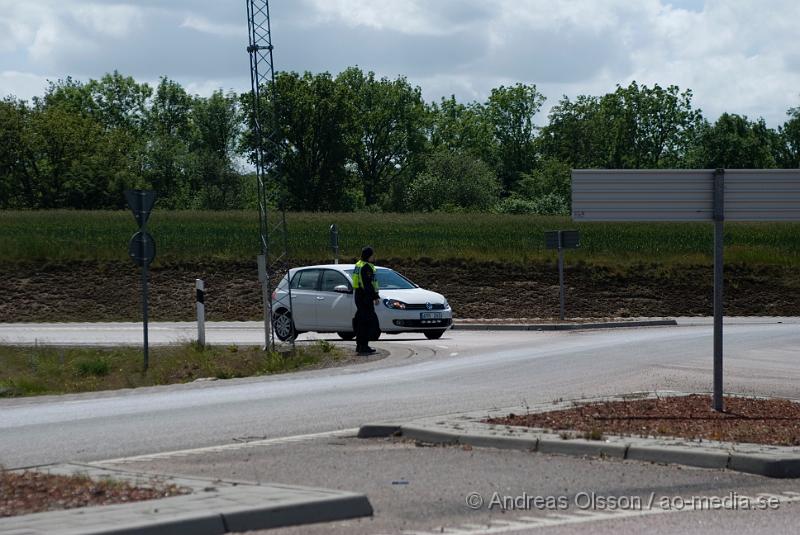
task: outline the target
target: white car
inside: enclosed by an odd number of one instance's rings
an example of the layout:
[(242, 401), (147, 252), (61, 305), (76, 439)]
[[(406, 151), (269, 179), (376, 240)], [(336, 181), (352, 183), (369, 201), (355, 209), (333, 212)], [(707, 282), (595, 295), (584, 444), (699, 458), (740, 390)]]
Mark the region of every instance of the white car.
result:
[[(354, 339), (354, 326), (353, 321), (356, 311), (351, 276), (354, 270), (354, 263), (310, 266), (291, 269), (288, 275), (283, 278), (272, 295), (273, 309), (273, 327), (276, 335), (281, 341), (291, 340), (300, 333), (309, 331), (322, 332), (335, 332), (344, 340)], [(452, 310), (443, 295), (421, 288), (394, 270), (376, 266), (376, 273), (381, 301), (375, 308), (382, 333), (392, 334), (411, 332), (421, 332), (429, 339), (439, 339), (452, 324)], [(289, 297), (288, 279), (291, 279), (291, 304)]]

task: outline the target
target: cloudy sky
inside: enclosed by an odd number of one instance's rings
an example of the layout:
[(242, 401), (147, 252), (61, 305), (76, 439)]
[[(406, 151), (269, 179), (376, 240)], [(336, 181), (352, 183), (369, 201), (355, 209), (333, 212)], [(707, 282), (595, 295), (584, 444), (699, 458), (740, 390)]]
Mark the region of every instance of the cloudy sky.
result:
[[(421, 87), (428, 101), (452, 94), (463, 101), (484, 99), (491, 87), (519, 82), (536, 84), (552, 106), (563, 95), (602, 94), (633, 80), (647, 84), (676, 85), (694, 90), (694, 102), (713, 120), (724, 110), (764, 118), (772, 127), (782, 123), (788, 107), (800, 106), (800, 0), (273, 0), (271, 4), (276, 67), (283, 70), (338, 72), (351, 64), (391, 77), (402, 74)], [(249, 87), (245, 0), (0, 0), (0, 94), (27, 98), (42, 93), (47, 81), (69, 76), (85, 80), (115, 69), (151, 83), (163, 75), (181, 81), (192, 93), (207, 94), (217, 88), (243, 90)]]

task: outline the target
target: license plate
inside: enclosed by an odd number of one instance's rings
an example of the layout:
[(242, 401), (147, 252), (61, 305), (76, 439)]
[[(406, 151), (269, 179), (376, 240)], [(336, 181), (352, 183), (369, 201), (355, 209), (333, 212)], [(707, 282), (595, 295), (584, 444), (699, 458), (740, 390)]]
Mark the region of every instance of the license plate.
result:
[(441, 319), (442, 315), (440, 312), (424, 312), (420, 313), (420, 319), (424, 320), (429, 319)]

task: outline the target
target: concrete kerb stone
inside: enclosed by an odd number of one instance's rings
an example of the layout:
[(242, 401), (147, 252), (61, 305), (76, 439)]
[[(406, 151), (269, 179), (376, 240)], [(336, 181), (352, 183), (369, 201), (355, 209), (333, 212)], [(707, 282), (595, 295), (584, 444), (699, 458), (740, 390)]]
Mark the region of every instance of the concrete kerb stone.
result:
[(505, 323), (501, 324), (481, 323), (454, 323), (451, 329), (458, 330), (487, 331), (560, 331), (617, 328), (663, 326), (675, 326), (679, 323), (674, 319), (663, 319), (661, 320), (645, 320), (575, 323), (549, 323), (515, 324)]
[(190, 494), (155, 500), (113, 505), (88, 507), (23, 515), (0, 519), (0, 533), (23, 533), (27, 535), (70, 535), (74, 534), (109, 535), (137, 534), (158, 535), (211, 535), (340, 520), (373, 515), (373, 510), (366, 496), (357, 493), (296, 486), (268, 484), (241, 484), (224, 481), (179, 477), (175, 478), (110, 469), (81, 464), (63, 464), (36, 467), (41, 472), (66, 475), (81, 475), (99, 479), (108, 478), (145, 486), (150, 483), (173, 484), (192, 490)]
[(381, 438), (395, 435), (401, 431), (401, 424), (387, 423), (376, 423), (372, 424), (368, 424), (360, 426), (357, 436), (359, 438)]
[(560, 400), (545, 404), (459, 413), (420, 419), (404, 424), (379, 424), (362, 426), (366, 433), (359, 438), (373, 438), (394, 436), (436, 444), (456, 444), (507, 449), (513, 449), (574, 456), (603, 457), (667, 464), (676, 464), (701, 468), (727, 469), (775, 478), (800, 478), (800, 448), (679, 439), (615, 436), (605, 436), (600, 440), (591, 440), (572, 430), (557, 434), (541, 429), (482, 423), (489, 417), (550, 411), (569, 408), (578, 403), (688, 395), (682, 392), (662, 392), (636, 392), (620, 396), (609, 396), (571, 400)]
[(800, 453), (790, 454), (781, 454), (773, 452), (766, 452), (761, 454), (745, 453), (733, 451), (730, 456), (728, 468), (733, 470), (776, 478), (796, 478), (800, 477)]

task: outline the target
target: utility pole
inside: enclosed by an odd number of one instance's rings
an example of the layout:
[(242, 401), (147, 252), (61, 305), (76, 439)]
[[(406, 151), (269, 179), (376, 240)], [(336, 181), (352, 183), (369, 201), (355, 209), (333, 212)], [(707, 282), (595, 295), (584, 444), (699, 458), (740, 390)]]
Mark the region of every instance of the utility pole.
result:
[[(264, 309), (265, 337), (265, 348), (275, 347), (275, 335), (272, 328), (273, 308), (273, 278), (288, 273), (288, 234), (285, 209), (286, 180), (280, 173), (278, 164), (281, 154), (281, 141), (278, 129), (278, 97), (276, 89), (269, 4), (268, 0), (246, 0), (249, 43), (247, 49), (250, 61), (252, 108), (251, 124), (255, 141), (254, 163), (256, 170), (258, 198), (260, 248), (258, 263)], [(291, 285), (287, 285), (289, 306), (291, 310)]]

